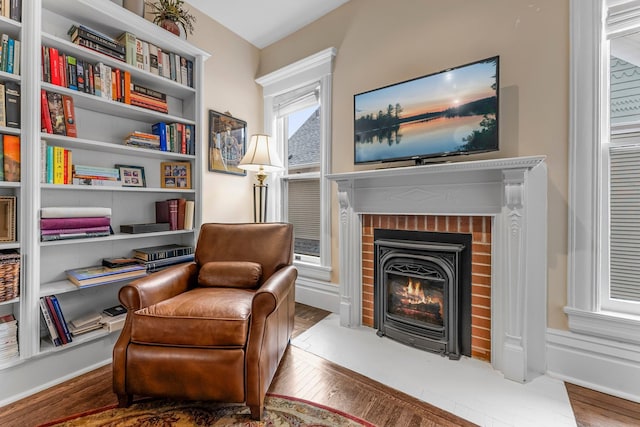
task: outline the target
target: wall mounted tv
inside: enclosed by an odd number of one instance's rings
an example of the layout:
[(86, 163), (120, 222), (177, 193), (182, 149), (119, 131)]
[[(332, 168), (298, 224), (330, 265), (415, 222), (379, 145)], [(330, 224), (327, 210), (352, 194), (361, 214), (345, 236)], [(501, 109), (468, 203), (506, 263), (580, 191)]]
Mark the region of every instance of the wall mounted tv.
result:
[(417, 165), (423, 163), (424, 159), (447, 156), (478, 153), (498, 150), (498, 113), (499, 57), (496, 56), (414, 79), (354, 95), (354, 159), (356, 164), (410, 160), (415, 160)]

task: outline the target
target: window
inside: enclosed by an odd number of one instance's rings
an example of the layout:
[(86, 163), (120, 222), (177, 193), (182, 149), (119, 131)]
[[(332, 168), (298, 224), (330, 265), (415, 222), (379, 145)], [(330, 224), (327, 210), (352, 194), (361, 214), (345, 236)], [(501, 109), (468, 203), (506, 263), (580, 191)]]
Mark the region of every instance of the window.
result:
[(329, 171), (331, 140), (331, 87), (333, 59), (336, 53), (335, 49), (330, 48), (262, 77), (256, 81), (263, 86), (265, 117), (265, 132), (276, 139), (285, 167), (283, 172), (271, 175), (270, 194), (273, 198), (269, 203), (273, 210), (268, 216), (277, 220), (291, 222), (294, 226), (294, 260), (301, 278), (329, 282), (331, 272), (331, 252), (330, 229), (331, 225), (330, 184), (325, 178)]
[(571, 0), (571, 97), (569, 188), (569, 245), (568, 302), (565, 308), (572, 331), (611, 338), (626, 342), (640, 343), (640, 270), (637, 266), (640, 256), (640, 122), (640, 2), (613, 0)]

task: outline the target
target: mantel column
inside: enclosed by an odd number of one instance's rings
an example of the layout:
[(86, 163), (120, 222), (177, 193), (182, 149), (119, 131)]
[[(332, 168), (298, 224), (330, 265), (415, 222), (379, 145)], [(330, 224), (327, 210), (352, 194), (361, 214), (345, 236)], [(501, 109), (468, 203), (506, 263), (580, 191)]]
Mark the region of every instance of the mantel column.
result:
[(353, 194), (353, 181), (338, 181), (338, 195), (340, 219), (339, 235), (340, 281), (340, 325), (347, 327), (353, 327), (361, 324), (361, 249), (362, 234), (360, 217), (355, 213), (351, 202)]

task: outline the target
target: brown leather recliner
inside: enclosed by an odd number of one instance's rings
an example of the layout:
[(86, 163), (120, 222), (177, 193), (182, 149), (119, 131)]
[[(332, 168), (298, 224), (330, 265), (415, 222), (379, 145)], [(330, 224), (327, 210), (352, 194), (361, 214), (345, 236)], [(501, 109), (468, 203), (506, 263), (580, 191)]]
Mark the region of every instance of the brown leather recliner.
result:
[(128, 310), (125, 325), (113, 350), (113, 387), (121, 406), (128, 406), (135, 395), (154, 396), (181, 399), (244, 403), (250, 408), (252, 419), (262, 418), (264, 398), (290, 339), (293, 329), (295, 304), (294, 293), (297, 271), (293, 265), (293, 226), (282, 223), (245, 224), (212, 224), (202, 224), (196, 248), (194, 263), (169, 268), (128, 284), (120, 290), (119, 299)]

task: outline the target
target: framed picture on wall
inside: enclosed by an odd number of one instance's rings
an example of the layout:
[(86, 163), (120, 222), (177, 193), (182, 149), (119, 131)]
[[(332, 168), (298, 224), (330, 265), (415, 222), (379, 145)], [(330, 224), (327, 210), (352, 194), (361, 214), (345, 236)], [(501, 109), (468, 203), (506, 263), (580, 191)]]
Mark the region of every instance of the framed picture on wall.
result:
[(246, 171), (237, 167), (246, 152), (246, 122), (227, 114), (209, 110), (209, 140), (208, 171), (239, 175), (246, 175)]

